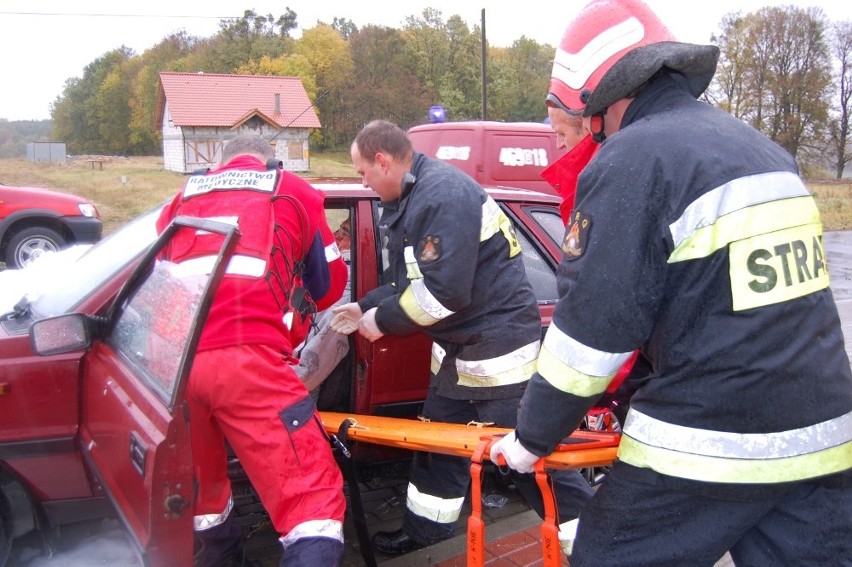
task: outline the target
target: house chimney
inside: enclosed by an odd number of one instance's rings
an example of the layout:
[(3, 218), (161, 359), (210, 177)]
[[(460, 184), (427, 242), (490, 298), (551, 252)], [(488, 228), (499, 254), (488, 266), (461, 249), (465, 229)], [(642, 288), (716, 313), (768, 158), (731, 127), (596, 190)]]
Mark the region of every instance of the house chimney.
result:
[(274, 96), (274, 111), (277, 115), (281, 113), (280, 102), (280, 93), (275, 93)]

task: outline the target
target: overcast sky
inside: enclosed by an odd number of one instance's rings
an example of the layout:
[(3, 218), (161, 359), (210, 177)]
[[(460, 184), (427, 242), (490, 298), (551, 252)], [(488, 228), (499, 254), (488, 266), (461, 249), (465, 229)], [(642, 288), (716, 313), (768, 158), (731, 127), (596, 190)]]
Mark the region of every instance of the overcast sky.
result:
[[(472, 27), (479, 24), (483, 8), (487, 39), (491, 46), (508, 46), (522, 36), (556, 46), (566, 24), (585, 0), (526, 2), (518, 0), (229, 0), (149, 0), (131, 3), (112, 0), (0, 0), (0, 53), (2, 57), (0, 93), (0, 118), (19, 120), (50, 118), (49, 106), (62, 92), (66, 79), (82, 76), (84, 67), (107, 52), (125, 45), (140, 54), (169, 34), (182, 30), (200, 38), (216, 34), (220, 18), (241, 17), (245, 10), (251, 9), (260, 14), (281, 15), (288, 6), (296, 13), (300, 28), (311, 28), (319, 21), (331, 23), (334, 17), (346, 18), (360, 27), (370, 24), (401, 28), (407, 16), (420, 16), (426, 6), (440, 10), (444, 20), (457, 13)], [(646, 0), (680, 40), (706, 44), (725, 14), (736, 11), (748, 13), (769, 5), (795, 5), (801, 7), (820, 7), (832, 21), (852, 20), (852, 2), (844, 0), (705, 0), (700, 2), (681, 0)]]

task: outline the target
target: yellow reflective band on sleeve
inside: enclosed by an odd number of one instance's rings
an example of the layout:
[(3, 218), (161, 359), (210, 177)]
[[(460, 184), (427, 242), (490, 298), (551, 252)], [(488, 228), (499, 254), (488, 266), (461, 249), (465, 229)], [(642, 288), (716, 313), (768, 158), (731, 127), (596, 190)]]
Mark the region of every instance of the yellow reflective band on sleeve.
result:
[(400, 296), (399, 303), (404, 313), (413, 321), (421, 326), (430, 326), (447, 317), (455, 312), (445, 308), (431, 293), (427, 288), (423, 279), (419, 279), (411, 281), (409, 286)]
[(692, 454), (642, 444), (626, 435), (621, 438), (617, 457), (624, 462), (640, 468), (649, 468), (665, 475), (707, 482), (738, 483), (746, 484), (757, 483), (776, 483), (802, 480), (844, 471), (852, 467), (852, 441), (817, 452), (778, 459), (755, 460), (735, 459)]
[(412, 246), (406, 246), (404, 249), (404, 256), (406, 267), (406, 274), (409, 280), (422, 279), (423, 277), (415, 258), (414, 254), (414, 250)]
[(472, 361), (457, 359), (456, 363), (459, 385), (471, 387), (491, 387), (521, 383), (529, 379), (535, 371), (536, 363), (540, 348), (540, 341), (536, 341), (513, 351), (491, 359)]
[(430, 373), (437, 375), (443, 362), (446, 352), (438, 343), (433, 342), (431, 352), (432, 353), (430, 365)]
[(776, 231), (798, 226), (819, 223), (819, 214), (812, 197), (806, 196), (759, 204), (735, 211), (717, 219), (714, 224), (697, 229), (677, 246), (670, 256), (668, 262), (673, 263), (707, 257), (714, 252), (723, 248), (733, 242)]
[(443, 523), (451, 523), (458, 520), (464, 501), (464, 497), (456, 498), (442, 498), (424, 493), (420, 492), (414, 484), (410, 483), (408, 485), (406, 507), (413, 513), (421, 517), (426, 518), (434, 522)]
[(577, 341), (561, 331), (555, 324), (551, 323), (546, 333), (538, 360), (537, 371), (544, 379), (556, 388), (564, 392), (583, 397), (589, 397), (603, 392), (617, 372), (630, 356), (632, 352), (620, 353), (610, 353), (591, 348)]
[(564, 363), (550, 352), (547, 348), (543, 347), (539, 356), (537, 364), (537, 372), (549, 383), (560, 391), (582, 397), (588, 397), (603, 393), (606, 389), (614, 374), (602, 377), (591, 376), (580, 372)]
[(732, 243), (730, 247), (730, 276), (734, 312), (788, 301), (829, 287), (829, 277), (822, 240), (822, 226), (818, 223), (756, 236)]
[(631, 408), (625, 423), (618, 456), (627, 463), (677, 477), (716, 482), (757, 483), (771, 483), (792, 481), (838, 472), (852, 467), (852, 412), (829, 420), (793, 430), (765, 433), (738, 433), (703, 429), (668, 423)]
[(485, 242), (500, 231), (509, 244), (509, 258), (513, 257), (521, 252), (520, 244), (515, 233), (511, 221), (499, 207), (499, 205), (489, 196), (482, 206), (482, 221), (480, 235), (480, 242)]

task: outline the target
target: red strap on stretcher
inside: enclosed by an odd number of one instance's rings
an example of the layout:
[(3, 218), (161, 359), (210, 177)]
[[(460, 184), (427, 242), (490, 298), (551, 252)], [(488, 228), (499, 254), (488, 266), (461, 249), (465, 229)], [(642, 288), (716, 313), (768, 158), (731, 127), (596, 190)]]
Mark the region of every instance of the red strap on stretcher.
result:
[(562, 563), (562, 552), (558, 537), (558, 515), (551, 477), (544, 468), (544, 459), (539, 459), (534, 466), (536, 482), (542, 495), (545, 517), (541, 527), (541, 538), (543, 562), (544, 567), (559, 567)]
[[(481, 490), (483, 455), (490, 455), (491, 445), (498, 440), (499, 436), (483, 437), (471, 458), (471, 511), (467, 525), (467, 567), (485, 567), (485, 524), (482, 517)], [(562, 567), (562, 552), (558, 537), (558, 512), (550, 474), (545, 469), (545, 459), (539, 459), (534, 466), (536, 482), (541, 492), (544, 508), (544, 520), (541, 526), (541, 547), (544, 567)], [(505, 465), (505, 463), (495, 463), (499, 465)]]
[(482, 457), (489, 449), (496, 438), (490, 436), (482, 438), (471, 458), (471, 502), (472, 510), (467, 522), (467, 567), (484, 567), (485, 555), (485, 525), (482, 517), (481, 492), (482, 470)]

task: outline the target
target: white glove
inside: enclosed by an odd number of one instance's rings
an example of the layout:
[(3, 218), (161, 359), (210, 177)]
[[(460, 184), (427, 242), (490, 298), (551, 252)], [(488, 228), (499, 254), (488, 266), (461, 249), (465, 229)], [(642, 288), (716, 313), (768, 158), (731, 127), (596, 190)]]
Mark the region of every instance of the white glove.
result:
[(490, 460), (496, 464), (498, 461), (498, 456), (503, 456), (508, 467), (520, 473), (530, 473), (534, 472), (534, 465), (539, 459), (539, 457), (526, 450), (517, 439), (515, 431), (511, 432), (492, 445), (490, 453)]
[(363, 315), (360, 307), (356, 301), (331, 308), (334, 315), (329, 324), (332, 329), (339, 333), (348, 335), (358, 330), (359, 326), (359, 321)]
[(379, 339), (384, 335), (377, 326), (375, 319), (377, 308), (370, 308), (359, 321), (359, 330), (360, 334), (371, 342)]

